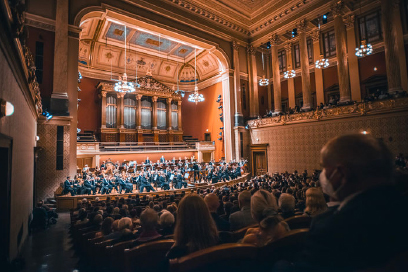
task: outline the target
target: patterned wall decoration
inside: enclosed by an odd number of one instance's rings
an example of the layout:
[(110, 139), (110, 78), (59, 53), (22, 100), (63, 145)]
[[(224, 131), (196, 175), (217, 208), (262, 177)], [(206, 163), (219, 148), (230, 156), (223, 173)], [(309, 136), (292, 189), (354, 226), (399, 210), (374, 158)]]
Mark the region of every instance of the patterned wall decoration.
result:
[(37, 200), (55, 197), (54, 193), (58, 188), (62, 182), (64, 182), (69, 172), (68, 166), (69, 164), (69, 144), (70, 139), (69, 130), (69, 126), (64, 126), (64, 170), (56, 170), (56, 150), (57, 146), (56, 142), (57, 136), (57, 125), (42, 124), (38, 124), (37, 129), (37, 134), (40, 138), (36, 145), (41, 148), (38, 154), (38, 159), (36, 181), (35, 180)]
[(203, 78), (208, 77), (215, 73), (219, 72), (219, 69), (217, 61), (216, 61), (212, 55), (213, 54), (207, 54), (197, 60), (197, 71), (199, 71)]
[[(194, 69), (192, 66), (186, 65), (186, 67), (185, 65), (180, 73), (179, 78), (180, 82), (194, 82), (199, 79), (199, 76), (197, 72), (197, 76)], [(196, 76), (198, 77), (195, 77)]]
[(277, 171), (282, 172), (287, 171), (291, 172), (295, 170), (302, 171), (306, 169), (309, 171), (316, 169), (321, 169), (319, 162), (320, 158), (320, 150), (327, 141), (332, 138), (339, 135), (349, 133), (359, 133), (366, 131), (375, 137), (380, 138), (387, 144), (394, 154), (401, 153), (408, 154), (408, 143), (406, 134), (408, 130), (408, 115), (406, 111), (404, 112), (347, 118), (317, 122), (261, 128), (254, 128), (251, 132), (251, 143), (256, 144), (260, 144), (269, 143), (268, 150), (268, 172), (272, 173)]

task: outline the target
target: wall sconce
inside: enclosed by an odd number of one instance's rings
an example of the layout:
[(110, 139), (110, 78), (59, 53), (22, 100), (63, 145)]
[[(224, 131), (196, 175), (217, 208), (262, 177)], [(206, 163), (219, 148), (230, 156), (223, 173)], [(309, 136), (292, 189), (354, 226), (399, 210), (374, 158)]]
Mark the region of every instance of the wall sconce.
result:
[(9, 102), (2, 99), (0, 99), (0, 118), (6, 116), (11, 116), (14, 112), (14, 105)]

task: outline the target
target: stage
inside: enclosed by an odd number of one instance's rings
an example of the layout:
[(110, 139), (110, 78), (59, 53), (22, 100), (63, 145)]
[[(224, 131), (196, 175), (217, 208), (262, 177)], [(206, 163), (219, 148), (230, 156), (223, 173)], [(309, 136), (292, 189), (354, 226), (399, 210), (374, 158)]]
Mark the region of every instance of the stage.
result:
[(113, 199), (123, 197), (128, 198), (129, 196), (133, 196), (137, 195), (141, 196), (146, 195), (167, 195), (181, 193), (183, 190), (187, 194), (191, 192), (191, 189), (195, 190), (199, 188), (204, 189), (210, 188), (213, 186), (217, 188), (227, 185), (230, 186), (245, 181), (249, 178), (249, 174), (245, 172), (240, 178), (233, 180), (225, 182), (211, 183), (194, 183), (186, 188), (171, 190), (158, 190), (154, 192), (147, 192), (139, 193), (136, 189), (135, 192), (119, 194), (115, 193), (107, 194), (85, 195), (78, 195), (74, 196), (68, 195), (58, 196), (56, 197), (57, 205), (57, 211), (65, 211), (76, 208), (78, 202), (85, 198), (91, 201), (98, 197), (100, 201), (106, 200), (107, 196), (109, 196)]

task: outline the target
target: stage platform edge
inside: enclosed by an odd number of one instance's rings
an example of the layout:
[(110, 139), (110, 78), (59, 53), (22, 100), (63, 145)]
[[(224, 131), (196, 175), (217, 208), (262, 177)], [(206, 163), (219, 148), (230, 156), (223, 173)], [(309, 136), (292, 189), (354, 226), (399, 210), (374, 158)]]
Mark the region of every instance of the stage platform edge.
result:
[(76, 208), (78, 202), (85, 198), (91, 201), (98, 197), (100, 201), (106, 200), (107, 196), (110, 196), (112, 200), (122, 197), (128, 198), (128, 196), (133, 196), (137, 195), (141, 196), (146, 195), (167, 195), (181, 193), (183, 190), (187, 194), (191, 193), (191, 189), (197, 190), (198, 188), (203, 189), (211, 188), (213, 186), (217, 188), (221, 187), (225, 185), (233, 185), (242, 182), (246, 181), (249, 177), (249, 173), (244, 173), (240, 178), (233, 180), (225, 182), (220, 182), (212, 184), (203, 183), (195, 183), (193, 188), (184, 188), (180, 189), (150, 192), (136, 193), (138, 192), (130, 193), (117, 194), (113, 193), (109, 194), (84, 195), (70, 196), (71, 195), (58, 196), (56, 197), (57, 205), (57, 211), (67, 211)]

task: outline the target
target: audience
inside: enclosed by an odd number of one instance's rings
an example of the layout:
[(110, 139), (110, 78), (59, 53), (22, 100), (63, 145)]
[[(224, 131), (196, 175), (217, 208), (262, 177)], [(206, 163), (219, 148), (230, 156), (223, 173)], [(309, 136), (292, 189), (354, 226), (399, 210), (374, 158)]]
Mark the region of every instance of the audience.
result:
[(219, 242), (217, 228), (210, 214), (210, 212), (203, 198), (198, 195), (193, 193), (185, 196), (180, 202), (174, 234), (175, 243), (167, 255), (168, 260), (181, 257), (193, 252), (213, 246)]
[(326, 211), (328, 206), (326, 203), (322, 190), (319, 188), (309, 188), (306, 192), (306, 207), (304, 213), (306, 215), (311, 216), (313, 217)]
[(158, 225), (159, 217), (156, 211), (150, 208), (146, 208), (142, 213), (140, 217), (141, 228), (142, 230), (139, 236), (136, 240), (135, 245), (136, 245), (147, 242), (157, 240), (162, 238), (162, 235), (158, 233), (157, 229)]
[(215, 193), (211, 193), (211, 194), (206, 195), (204, 200), (205, 200), (206, 205), (207, 205), (213, 219), (219, 231), (227, 231), (231, 228), (229, 222), (221, 218), (217, 212), (218, 207), (220, 206), (220, 202), (218, 197)]
[(251, 198), (251, 194), (249, 191), (245, 190), (239, 194), (238, 199), (239, 209), (241, 210), (231, 214), (229, 219), (230, 225), (230, 230), (233, 231), (255, 224), (256, 224), (256, 222), (252, 217), (251, 211), (250, 208)]
[(113, 218), (109, 217), (105, 218), (101, 226), (101, 230), (99, 231), (95, 234), (95, 238), (102, 237), (104, 237), (112, 233), (112, 225), (114, 221)]
[[(369, 135), (354, 134), (336, 137), (328, 142), (321, 150), (321, 159), (323, 170), (320, 176), (320, 181), (324, 193), (340, 202), (339, 206), (315, 217), (312, 223), (301, 259), (296, 265), (296, 271), (354, 271), (382, 267), (399, 254), (407, 250), (408, 238), (406, 231), (408, 227), (408, 219), (405, 215), (407, 208), (407, 201), (393, 185), (394, 163), (390, 152), (383, 142)], [(380, 269), (384, 271), (389, 269)]]
[(275, 197), (270, 193), (265, 190), (260, 190), (255, 192), (251, 199), (251, 212), (253, 219), (260, 225), (256, 228), (252, 228), (248, 229), (242, 242), (247, 243), (253, 244), (258, 246), (262, 246), (275, 240), (280, 238), (286, 234), (286, 232), (290, 230), (288, 226), (283, 220), (281, 216), (277, 212), (278, 209)]
[(295, 198), (293, 195), (286, 193), (284, 193), (280, 195), (278, 202), (281, 213), (280, 215), (285, 219), (295, 216)]
[(173, 234), (174, 228), (174, 224), (175, 220), (174, 216), (171, 212), (167, 211), (164, 211), (160, 216), (160, 227), (161, 227), (160, 231), (161, 235), (163, 235), (164, 236)]

